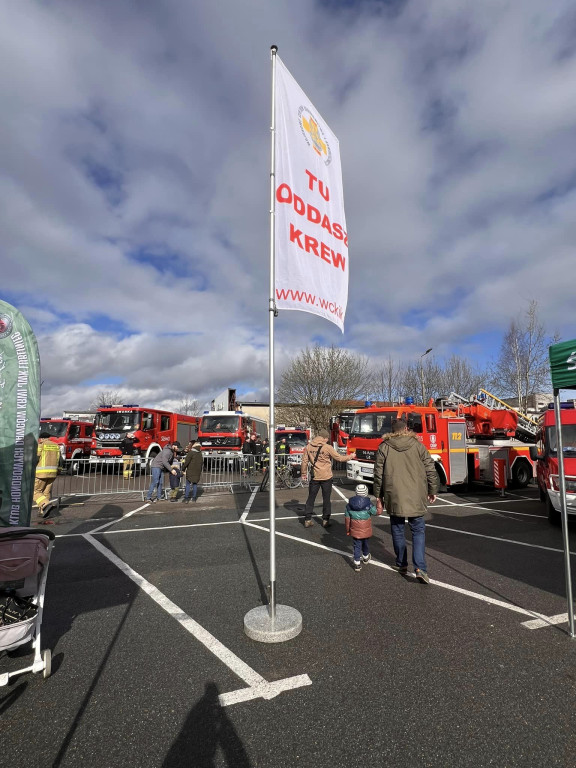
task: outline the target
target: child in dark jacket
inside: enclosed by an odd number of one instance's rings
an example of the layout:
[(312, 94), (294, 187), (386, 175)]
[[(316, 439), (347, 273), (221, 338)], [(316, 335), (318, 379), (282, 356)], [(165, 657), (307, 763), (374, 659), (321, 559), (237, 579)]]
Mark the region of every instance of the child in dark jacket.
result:
[(175, 452), (171, 466), (173, 470), (177, 470), (175, 474), (171, 473), (169, 477), (170, 487), (170, 501), (176, 503), (180, 487), (182, 475), (180, 458)]
[(371, 556), (369, 550), (369, 540), (372, 535), (372, 516), (378, 514), (376, 507), (372, 504), (369, 498), (368, 487), (364, 484), (359, 484), (356, 488), (356, 495), (350, 498), (346, 507), (345, 516), (346, 534), (353, 537), (353, 565), (356, 572), (361, 570), (362, 562), (368, 562)]

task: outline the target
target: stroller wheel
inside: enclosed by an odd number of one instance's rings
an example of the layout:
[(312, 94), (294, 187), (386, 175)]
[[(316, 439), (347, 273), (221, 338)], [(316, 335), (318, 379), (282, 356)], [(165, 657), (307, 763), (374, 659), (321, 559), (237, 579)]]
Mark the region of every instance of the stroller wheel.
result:
[(43, 673), (43, 678), (46, 679), (51, 675), (51, 651), (48, 649), (42, 653), (44, 666)]

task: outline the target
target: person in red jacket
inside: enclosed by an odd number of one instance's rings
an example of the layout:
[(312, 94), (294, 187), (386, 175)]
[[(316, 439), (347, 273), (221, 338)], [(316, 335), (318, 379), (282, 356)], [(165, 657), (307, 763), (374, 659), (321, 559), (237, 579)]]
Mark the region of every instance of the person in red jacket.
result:
[(356, 495), (351, 497), (346, 506), (345, 516), (346, 534), (353, 537), (353, 568), (358, 573), (362, 567), (362, 562), (367, 563), (371, 557), (369, 550), (369, 540), (372, 535), (372, 524), (371, 517), (381, 512), (370, 502), (368, 487), (364, 484), (359, 484), (356, 488)]

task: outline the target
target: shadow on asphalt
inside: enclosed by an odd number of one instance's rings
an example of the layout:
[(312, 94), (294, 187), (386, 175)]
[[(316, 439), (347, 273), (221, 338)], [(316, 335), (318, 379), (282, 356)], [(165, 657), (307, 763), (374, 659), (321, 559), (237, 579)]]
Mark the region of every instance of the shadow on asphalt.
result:
[[(63, 740), (51, 768), (58, 768), (65, 760), (70, 746), (88, 708), (116, 644), (121, 636), (139, 589), (133, 581), (127, 578), (118, 568), (86, 542), (86, 557), (79, 557), (75, 549), (62, 548), (59, 552), (58, 568), (51, 568), (48, 581), (47, 605), (50, 612), (44, 639), (47, 648), (53, 648), (61, 637), (68, 633), (75, 619), (81, 614), (97, 612), (124, 605), (124, 611), (107, 645), (94, 643), (93, 649), (105, 648), (97, 668), (74, 717), (74, 721)], [(63, 654), (55, 656), (53, 675), (62, 664)], [(107, 547), (114, 553), (114, 547), (107, 542)]]
[(0, 697), (0, 716), (2, 715), (17, 701), (27, 688), (28, 682), (26, 681), (21, 682), (15, 687), (7, 692), (4, 696)]
[[(58, 508), (54, 508), (49, 514), (47, 520), (48, 524), (59, 525), (68, 523), (72, 521), (77, 521), (80, 526), (83, 523), (89, 523), (93, 518), (99, 520), (105, 519), (118, 520), (127, 512), (117, 504), (109, 502), (102, 503), (102, 500), (95, 497), (79, 497), (72, 503), (62, 502)], [(38, 515), (37, 510), (34, 510), (34, 518), (31, 522), (31, 525), (41, 525), (46, 524), (46, 519), (42, 518)], [(89, 507), (94, 506), (93, 512)]]
[[(254, 573), (260, 594), (262, 605), (267, 605), (269, 601), (266, 587), (262, 579), (255, 555), (249, 539), (247, 530), (245, 525), (240, 526), (243, 535), (246, 547)], [(241, 517), (249, 497), (243, 494), (242, 496), (235, 495), (234, 499), (236, 507), (236, 512), (239, 518)]]
[[(466, 530), (474, 533), (535, 544), (534, 548), (485, 539), (485, 546), (478, 546), (480, 539), (475, 536), (462, 536), (455, 540), (458, 535), (448, 531), (444, 536), (440, 528), (455, 528), (455, 516), (436, 511), (432, 508), (426, 520), (438, 527), (427, 532), (427, 556), (476, 583), (483, 585), (469, 574), (459, 570), (453, 563), (441, 558), (441, 554), (454, 558), (515, 581), (561, 597), (565, 597), (565, 584), (559, 573), (562, 569), (563, 547), (560, 530), (551, 529), (545, 516), (530, 518), (530, 523), (541, 527), (533, 530), (541, 535), (537, 541), (533, 535), (526, 537), (526, 520), (510, 517), (495, 517), (488, 512), (481, 512), (473, 517), (473, 525), (467, 525)], [(557, 549), (558, 568), (551, 567), (550, 549), (536, 549), (536, 545)], [(508, 595), (498, 595), (513, 603)], [(463, 499), (474, 501), (468, 493)], [(516, 528), (522, 525), (519, 536)], [(500, 594), (491, 587), (493, 594)], [(434, 555), (429, 554), (434, 549)]]
[(211, 768), (222, 763), (216, 761), (217, 749), (223, 755), (226, 765), (235, 768), (250, 768), (251, 764), (244, 746), (226, 712), (219, 702), (219, 689), (215, 683), (211, 682), (206, 684), (203, 696), (190, 711), (180, 731), (162, 764), (162, 768)]
[[(434, 577), (434, 563), (438, 563), (498, 598), (515, 605), (521, 605), (519, 601), (492, 585), (474, 577), (464, 565), (469, 564), (509, 579), (565, 598), (565, 583), (558, 575), (558, 569), (550, 568), (549, 551), (535, 549), (486, 540), (485, 546), (478, 547), (479, 538), (465, 536), (455, 539), (459, 535), (450, 533), (443, 537), (440, 527), (455, 528), (458, 506), (450, 516), (431, 507), (426, 516), (427, 522), (432, 522), (440, 528), (428, 528), (426, 553), (432, 577)], [(346, 536), (342, 517), (338, 518), (329, 529), (322, 531), (322, 544), (349, 552), (343, 559), (351, 561), (352, 549), (352, 540)], [(499, 497), (492, 487), (485, 486), (471, 486), (458, 493), (449, 493), (457, 503), (483, 504), (487, 501), (498, 501)], [(370, 550), (373, 558), (393, 567), (395, 560), (391, 540), (389, 544), (373, 534), (370, 544)], [(518, 523), (510, 520), (510, 531), (496, 533), (490, 528), (491, 514), (478, 511), (473, 520), (481, 525), (479, 532), (485, 535), (514, 539), (514, 526)], [(534, 496), (526, 502), (533, 503), (539, 499), (533, 488), (523, 489), (518, 493)], [(389, 535), (389, 517), (384, 513), (380, 519), (385, 521), (382, 530)], [(320, 525), (321, 510), (316, 507), (314, 520)], [(406, 534), (411, 561), (411, 535), (408, 528)], [(548, 525), (546, 517), (534, 518), (539, 525)], [(459, 568), (449, 558), (461, 560), (463, 567)], [(558, 530), (558, 543), (551, 546), (563, 549)], [(511, 547), (504, 553), (503, 546)], [(505, 519), (499, 522), (507, 524)], [(472, 510), (473, 506), (464, 509)], [(576, 526), (571, 526), (573, 532)]]

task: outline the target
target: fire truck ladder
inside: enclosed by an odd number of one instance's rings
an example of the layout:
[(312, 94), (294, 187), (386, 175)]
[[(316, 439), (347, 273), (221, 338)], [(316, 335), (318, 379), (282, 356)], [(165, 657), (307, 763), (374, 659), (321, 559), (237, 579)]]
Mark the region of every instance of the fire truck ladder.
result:
[(462, 396), (452, 391), (449, 396), (445, 401), (446, 404), (465, 405), (470, 405), (471, 401), (470, 399)]
[(523, 441), (533, 442), (535, 441), (539, 430), (539, 426), (537, 422), (525, 414), (518, 411), (500, 399), (483, 389), (479, 390), (485, 397), (483, 404), (492, 409), (505, 409), (516, 412), (518, 419), (516, 434), (517, 438)]

